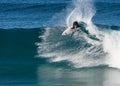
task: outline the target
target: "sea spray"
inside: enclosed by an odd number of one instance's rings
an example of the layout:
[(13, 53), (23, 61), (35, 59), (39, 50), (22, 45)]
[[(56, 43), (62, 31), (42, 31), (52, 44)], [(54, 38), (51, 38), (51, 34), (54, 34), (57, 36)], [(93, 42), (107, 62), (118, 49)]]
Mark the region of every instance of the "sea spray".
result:
[(73, 0), (74, 8), (71, 12), (70, 14), (69, 12), (67, 19), (66, 20), (67, 26), (73, 25), (71, 24), (75, 21), (82, 21), (87, 23), (91, 22), (91, 20), (95, 13), (95, 9), (93, 5), (93, 1), (91, 0)]
[[(76, 33), (72, 36), (63, 36), (61, 35), (63, 31), (64, 31), (66, 27), (60, 26), (56, 27), (51, 27), (48, 29), (44, 29), (46, 30), (43, 36), (39, 36), (44, 40), (42, 42), (38, 43), (38, 53), (40, 56), (48, 58), (50, 62), (56, 62), (65, 61), (70, 62), (71, 65), (77, 68), (86, 67), (91, 67), (95, 66), (104, 65), (105, 63), (105, 59), (106, 53), (104, 53), (103, 49), (102, 42), (97, 43), (93, 43), (96, 41), (91, 39), (91, 42), (89, 42), (88, 38), (87, 40), (85, 36), (80, 33), (76, 34)], [(90, 32), (91, 33), (96, 35), (97, 36), (96, 34), (100, 33), (95, 25), (94, 26), (91, 20), (95, 13), (95, 10), (92, 1), (88, 0), (75, 0), (73, 2), (75, 6), (74, 10), (70, 13), (66, 20), (67, 25), (71, 25), (72, 22), (76, 20), (78, 21), (82, 21), (86, 23), (87, 24), (87, 28)]]
[(46, 30), (43, 36), (40, 36), (41, 39), (43, 39), (42, 42), (41, 42), (37, 44), (38, 46), (38, 54), (39, 56), (44, 58), (48, 58), (49, 62), (60, 62), (64, 61), (66, 62), (70, 62), (70, 64), (76, 68), (87, 67), (91, 67), (95, 66), (104, 65), (105, 58), (104, 58), (106, 54), (103, 52), (102, 45), (95, 45), (88, 43), (82, 34), (75, 35), (77, 36), (77, 38), (69, 36), (61, 36), (62, 31), (66, 28), (65, 27), (61, 27), (59, 26), (57, 27), (53, 27), (45, 29)]
[(103, 47), (105, 52), (108, 53), (106, 58), (107, 58), (106, 62), (110, 67), (119, 68), (120, 68), (120, 58), (119, 60), (120, 56), (120, 31), (115, 31), (111, 30), (105, 33), (105, 37), (103, 42), (103, 46), (105, 47)]
[(70, 13), (69, 12), (67, 17), (66, 20), (66, 24), (68, 27), (73, 25), (71, 24), (75, 21), (81, 22), (81, 21), (86, 23), (87, 25), (86, 29), (90, 31), (89, 32), (92, 34), (96, 34), (97, 36), (99, 32), (96, 27), (92, 22), (92, 19), (96, 12), (95, 9), (94, 5), (93, 0), (74, 0), (72, 1), (73, 3), (74, 8)]

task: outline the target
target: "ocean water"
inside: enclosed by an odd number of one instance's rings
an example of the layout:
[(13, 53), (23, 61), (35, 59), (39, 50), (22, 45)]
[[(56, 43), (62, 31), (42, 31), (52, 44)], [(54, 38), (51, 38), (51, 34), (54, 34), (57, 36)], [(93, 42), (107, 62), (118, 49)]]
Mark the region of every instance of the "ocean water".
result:
[[(119, 54), (120, 48), (120, 1), (118, 0), (0, 0), (0, 86), (120, 86), (120, 52)], [(62, 32), (66, 29), (67, 26), (72, 26), (73, 21), (84, 21), (87, 25), (87, 30), (92, 34), (97, 36), (101, 41), (93, 40), (87, 37), (82, 33), (76, 31), (73, 35), (61, 36)]]

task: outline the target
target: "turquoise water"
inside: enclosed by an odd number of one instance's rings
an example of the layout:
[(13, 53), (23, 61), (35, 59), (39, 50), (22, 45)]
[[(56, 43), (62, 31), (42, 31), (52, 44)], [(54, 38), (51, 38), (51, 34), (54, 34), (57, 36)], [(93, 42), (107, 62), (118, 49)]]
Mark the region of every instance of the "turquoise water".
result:
[[(52, 63), (46, 58), (39, 58), (35, 55), (37, 55), (37, 46), (34, 44), (41, 41), (43, 41), (37, 37), (45, 31), (37, 28), (36, 29), (26, 30), (0, 30), (0, 39), (2, 39), (0, 49), (0, 56), (1, 54), (0, 63), (0, 85), (3, 86), (80, 86), (115, 86), (113, 85), (118, 86), (120, 85), (120, 81), (119, 76), (120, 78), (120, 73), (119, 69), (114, 68), (110, 68), (107, 66), (103, 65), (95, 67), (91, 67), (77, 68), (73, 67), (70, 63), (65, 61)], [(73, 45), (73, 50), (77, 46)], [(73, 43), (72, 40), (71, 43)], [(6, 35), (7, 33), (7, 37)]]
[[(79, 0), (74, 1), (70, 0), (44, 0), (46, 1), (38, 0), (11, 0), (13, 1), (5, 0), (1, 0), (0, 3), (0, 86), (120, 86), (120, 61), (119, 57), (120, 45), (120, 23), (119, 18), (120, 10), (120, 1), (116, 0), (94, 0), (89, 2), (88, 0), (85, 1)], [(75, 19), (79, 21), (84, 21), (88, 25), (86, 29), (88, 29), (91, 33), (91, 34), (95, 35), (103, 41), (100, 42), (96, 41), (86, 37), (82, 32), (76, 32), (72, 35), (63, 36), (61, 35), (68, 25), (70, 25)]]

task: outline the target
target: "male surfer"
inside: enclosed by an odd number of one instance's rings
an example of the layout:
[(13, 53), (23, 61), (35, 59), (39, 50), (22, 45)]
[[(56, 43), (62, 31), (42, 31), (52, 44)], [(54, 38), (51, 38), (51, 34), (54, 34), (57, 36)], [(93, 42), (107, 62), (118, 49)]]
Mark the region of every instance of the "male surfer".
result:
[(88, 37), (95, 40), (99, 41), (101, 40), (97, 38), (96, 35), (91, 35), (87, 29), (86, 31), (86, 25), (87, 27), (86, 23), (82, 22), (79, 22), (75, 21), (74, 20), (73, 25), (71, 29), (77, 29), (78, 28), (82, 31), (87, 34)]
[(79, 29), (87, 34), (89, 34), (88, 30), (84, 29), (86, 28), (86, 24), (83, 22), (79, 22), (79, 24), (76, 20), (75, 22), (74, 20), (73, 25), (71, 29), (75, 29), (79, 28)]

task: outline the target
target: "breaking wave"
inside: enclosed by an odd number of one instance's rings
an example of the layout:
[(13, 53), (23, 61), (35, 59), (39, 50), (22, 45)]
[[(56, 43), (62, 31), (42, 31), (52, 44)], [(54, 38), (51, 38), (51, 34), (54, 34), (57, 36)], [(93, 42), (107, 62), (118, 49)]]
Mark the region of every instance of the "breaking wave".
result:
[[(120, 59), (119, 61), (120, 53), (119, 55), (120, 48), (120, 44), (119, 37), (120, 39), (120, 34), (119, 30), (112, 30), (112, 28), (108, 26), (107, 27), (100, 25), (96, 25), (91, 22), (92, 18), (95, 14), (95, 9), (92, 0), (77, 0), (75, 1), (73, 0), (75, 8), (71, 11), (66, 19), (66, 25), (68, 26), (61, 26), (45, 28), (45, 30), (44, 34), (39, 36), (40, 39), (42, 39), (42, 42), (37, 43), (38, 49), (38, 56), (45, 58), (48, 58), (50, 63), (56, 62), (60, 62), (64, 61), (69, 62), (69, 65), (71, 65), (76, 68), (89, 67), (99, 66), (103, 65), (107, 65), (110, 67), (120, 68)], [(72, 25), (72, 22), (77, 20), (78, 21), (83, 21), (88, 25), (86, 29), (87, 29), (91, 32), (90, 33), (95, 35), (101, 39), (103, 40), (101, 41), (96, 41), (91, 39), (87, 37), (82, 33), (78, 32), (75, 32), (72, 36), (68, 35), (69, 36), (63, 36), (61, 35), (63, 31), (64, 31), (66, 27)], [(117, 29), (119, 28), (118, 26)], [(84, 4), (86, 5), (83, 5)]]

